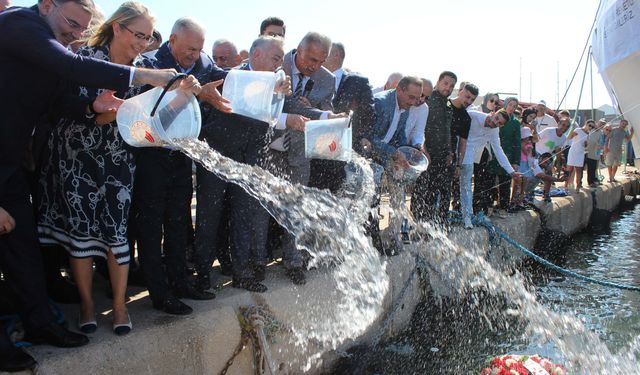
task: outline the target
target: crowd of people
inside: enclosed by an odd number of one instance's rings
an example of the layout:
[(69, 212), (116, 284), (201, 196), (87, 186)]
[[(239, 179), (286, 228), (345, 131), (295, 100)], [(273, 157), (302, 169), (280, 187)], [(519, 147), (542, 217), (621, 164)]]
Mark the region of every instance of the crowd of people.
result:
[[(232, 286), (259, 293), (267, 291), (264, 281), (269, 261), (281, 257), (288, 278), (295, 285), (305, 285), (305, 254), (296, 247), (295, 234), (286, 232), (253, 197), (237, 185), (226, 182), (182, 154), (169, 148), (132, 148), (119, 135), (115, 115), (123, 101), (157, 86), (163, 87), (181, 72), (189, 76), (173, 86), (199, 98), (202, 116), (201, 138), (222, 154), (240, 162), (261, 167), (281, 178), (341, 195), (347, 177), (346, 162), (305, 158), (304, 131), (306, 121), (351, 116), (353, 149), (386, 173), (380, 188), (392, 195), (392, 206), (404, 205), (407, 191), (411, 196), (411, 213), (418, 221), (429, 221), (448, 230), (451, 209), (461, 210), (464, 228), (472, 228), (473, 213), (504, 216), (530, 204), (533, 189), (542, 181), (546, 202), (553, 182), (564, 181), (568, 188), (573, 174), (580, 189), (584, 163), (590, 186), (599, 184), (594, 174), (602, 153), (609, 169), (609, 180), (614, 183), (623, 143), (632, 136), (625, 119), (615, 128), (602, 121), (573, 124), (568, 112), (553, 113), (543, 101), (533, 106), (521, 105), (516, 97), (501, 98), (488, 92), (480, 106), (473, 106), (481, 90), (470, 81), (458, 83), (457, 74), (444, 70), (435, 81), (394, 72), (383, 87), (373, 89), (366, 77), (343, 67), (347, 48), (319, 32), (308, 32), (292, 51), (284, 51), (285, 21), (274, 16), (264, 20), (250, 49), (239, 51), (230, 39), (215, 40), (210, 55), (205, 52), (205, 27), (189, 16), (177, 19), (164, 43), (149, 9), (139, 2), (125, 2), (109, 17), (100, 14), (92, 0), (41, 0), (31, 8), (13, 7), (0, 11), (0, 68), (5, 89), (0, 93), (3, 110), (0, 119), (0, 269), (6, 288), (0, 289), (0, 298), (13, 301), (23, 323), (27, 341), (65, 347), (84, 346), (97, 326), (92, 280), (97, 259), (105, 259), (103, 273), (109, 278), (114, 334), (127, 335), (133, 327), (126, 305), (128, 279), (134, 270), (141, 274), (153, 307), (168, 314), (187, 315), (193, 309), (182, 301), (215, 299), (212, 265), (217, 259), (222, 274), (232, 277)], [(230, 69), (272, 72), (282, 69), (288, 77), (276, 89), (288, 95), (272, 139), (266, 137), (270, 124), (233, 113), (220, 87)], [(383, 243), (376, 211), (378, 198), (364, 229), (382, 255), (398, 254), (409, 238), (398, 220), (393, 223), (394, 241)], [(15, 371), (35, 366), (35, 359), (12, 343), (4, 329), (0, 329), (0, 371)], [(429, 168), (410, 186), (404, 186), (397, 172), (412, 167), (400, 147), (409, 145), (429, 159)], [(56, 300), (79, 303), (76, 333), (59, 324), (50, 308), (47, 291)], [(59, 272), (66, 262), (74, 282), (72, 291)], [(191, 203), (195, 188), (196, 202), (195, 226), (192, 221)]]

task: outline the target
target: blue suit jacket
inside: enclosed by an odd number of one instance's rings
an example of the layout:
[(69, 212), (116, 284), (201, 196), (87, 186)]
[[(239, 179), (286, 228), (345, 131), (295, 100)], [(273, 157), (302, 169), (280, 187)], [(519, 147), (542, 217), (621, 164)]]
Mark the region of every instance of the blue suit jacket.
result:
[[(376, 120), (372, 128), (370, 140), (373, 146), (375, 155), (385, 164), (396, 151), (396, 147), (384, 142), (383, 140), (388, 131), (394, 116), (395, 108), (397, 102), (396, 90), (389, 90), (378, 93), (374, 97)], [(405, 130), (400, 132), (400, 144), (407, 144), (406, 134)]]
[(0, 88), (0, 167), (0, 207), (5, 195), (7, 181), (20, 171), (30, 137), (36, 124), (51, 108), (60, 85), (66, 81), (93, 87), (123, 90), (129, 88), (130, 68), (93, 59), (81, 57), (69, 51), (57, 41), (51, 28), (39, 14), (37, 6), (29, 8), (14, 7), (0, 13)]

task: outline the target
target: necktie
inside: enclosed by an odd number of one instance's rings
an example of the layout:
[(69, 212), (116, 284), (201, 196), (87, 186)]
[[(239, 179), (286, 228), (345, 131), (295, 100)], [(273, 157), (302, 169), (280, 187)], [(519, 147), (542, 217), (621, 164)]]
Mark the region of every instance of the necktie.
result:
[(304, 75), (302, 73), (298, 73), (297, 75), (298, 77), (298, 81), (295, 88), (294, 92), (294, 96), (299, 96), (302, 94), (303, 88)]
[(401, 114), (394, 134), (389, 143), (391, 145), (395, 147), (397, 147), (402, 146), (401, 142), (402, 138), (402, 135), (405, 130), (405, 127), (407, 119), (409, 114), (409, 110), (407, 109)]

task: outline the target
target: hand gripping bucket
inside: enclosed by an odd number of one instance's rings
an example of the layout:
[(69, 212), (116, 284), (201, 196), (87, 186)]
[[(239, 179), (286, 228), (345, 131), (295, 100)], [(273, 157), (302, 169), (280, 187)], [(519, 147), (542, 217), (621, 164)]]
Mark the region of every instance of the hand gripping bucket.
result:
[(223, 94), (225, 98), (229, 100), (233, 113), (245, 116), (275, 125), (282, 111), (284, 103), (284, 94), (274, 92), (277, 82), (286, 78), (285, 73), (281, 70), (275, 73), (271, 72), (253, 71), (234, 69), (229, 71), (225, 79), (223, 87)]
[(405, 169), (400, 167), (394, 168), (393, 175), (394, 179), (405, 184), (413, 184), (417, 179), (421, 173), (427, 170), (429, 162), (426, 156), (419, 150), (410, 146), (402, 146), (397, 148), (398, 152), (402, 153), (411, 167)]
[(128, 144), (135, 147), (168, 147), (171, 139), (177, 139), (198, 138), (201, 126), (201, 115), (198, 103), (194, 95), (178, 89), (170, 91), (167, 90), (178, 80), (187, 77), (183, 74), (179, 74), (170, 81), (163, 89), (158, 87), (126, 100), (119, 108), (116, 117), (119, 133)]
[(305, 156), (310, 159), (324, 159), (333, 160), (350, 161), (352, 157), (352, 129), (350, 125), (350, 116), (344, 118), (340, 118), (328, 120), (317, 120), (305, 122)]

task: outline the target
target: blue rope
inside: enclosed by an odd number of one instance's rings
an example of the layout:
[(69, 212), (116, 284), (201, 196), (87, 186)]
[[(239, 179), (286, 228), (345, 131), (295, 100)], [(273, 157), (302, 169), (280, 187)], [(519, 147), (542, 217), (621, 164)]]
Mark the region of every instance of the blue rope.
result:
[(534, 253), (520, 244), (494, 225), (488, 221), (484, 215), (477, 215), (472, 219), (473, 224), (479, 225), (484, 227), (490, 231), (490, 233), (495, 233), (501, 238), (505, 240), (526, 255), (530, 257), (539, 263), (561, 274), (581, 280), (603, 286), (626, 290), (640, 291), (640, 287), (621, 284), (608, 281), (599, 280), (582, 275), (558, 266)]

